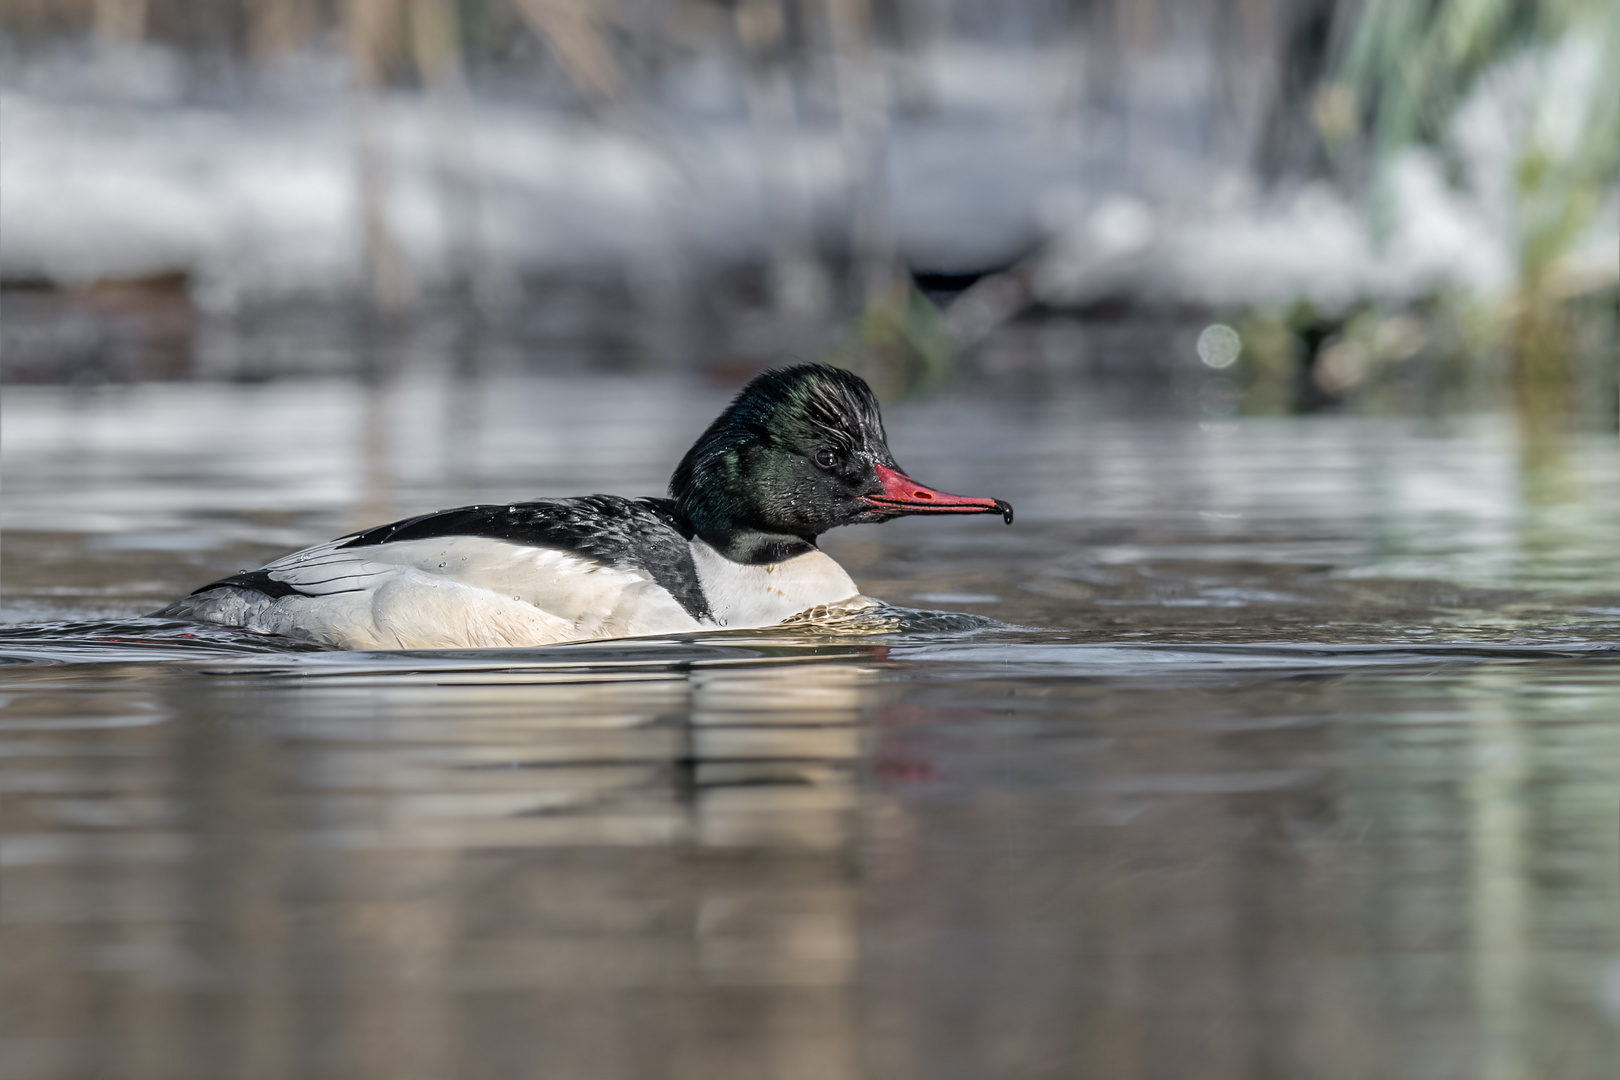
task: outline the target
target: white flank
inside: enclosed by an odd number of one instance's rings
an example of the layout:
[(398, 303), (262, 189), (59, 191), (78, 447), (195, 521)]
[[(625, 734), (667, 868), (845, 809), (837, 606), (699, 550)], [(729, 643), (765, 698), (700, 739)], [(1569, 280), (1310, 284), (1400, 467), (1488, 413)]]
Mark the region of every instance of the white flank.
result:
[(705, 629), (644, 572), (614, 568), (567, 552), (475, 537), (446, 537), (344, 549), (336, 541), (290, 555), (266, 567), (273, 577), (309, 595), (279, 598), (248, 621), (251, 629), (307, 639), (343, 648), (375, 649), (534, 646), (570, 641), (683, 632)]
[(854, 582), (833, 559), (817, 550), (779, 563), (749, 566), (729, 561), (699, 539), (692, 542), (692, 554), (714, 619), (694, 620), (674, 597), (642, 570), (616, 568), (568, 552), (477, 537), (447, 537), (347, 548), (340, 539), (286, 556), (263, 569), (298, 593), (272, 599), (242, 592), (207, 594), (186, 605), (182, 615), (349, 649), (493, 648), (691, 632), (721, 628), (763, 628), (821, 606), (865, 606)]

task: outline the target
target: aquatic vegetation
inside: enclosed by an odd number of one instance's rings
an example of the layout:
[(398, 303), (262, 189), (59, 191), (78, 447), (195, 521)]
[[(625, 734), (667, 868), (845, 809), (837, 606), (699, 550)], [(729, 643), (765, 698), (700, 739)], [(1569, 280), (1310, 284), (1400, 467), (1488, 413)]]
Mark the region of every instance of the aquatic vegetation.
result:
[(960, 372), (962, 346), (952, 335), (939, 309), (910, 282), (897, 282), (869, 303), (822, 356), (825, 361), (852, 370), (868, 381), (881, 398), (937, 389)]
[[(1593, 231), (1602, 217), (1614, 218), (1620, 193), (1620, 82), (1611, 59), (1620, 52), (1620, 8), (1608, 0), (1446, 0), (1430, 4), (1377, 0), (1365, 6), (1343, 60), (1338, 90), (1353, 96), (1373, 161), (1373, 224), (1383, 226), (1390, 214), (1388, 180), (1397, 160), (1420, 145), (1441, 156), (1456, 184), (1471, 188), (1481, 204), (1508, 218), (1516, 278), (1510, 295), (1494, 298), (1505, 315), (1496, 328), (1512, 361), (1513, 386), (1521, 412), (1535, 425), (1555, 423), (1582, 394), (1612, 388), (1613, 350), (1589, 339), (1613, 324), (1612, 303), (1620, 284), (1611, 228)], [(1324, 134), (1342, 156), (1346, 132), (1326, 122)]]

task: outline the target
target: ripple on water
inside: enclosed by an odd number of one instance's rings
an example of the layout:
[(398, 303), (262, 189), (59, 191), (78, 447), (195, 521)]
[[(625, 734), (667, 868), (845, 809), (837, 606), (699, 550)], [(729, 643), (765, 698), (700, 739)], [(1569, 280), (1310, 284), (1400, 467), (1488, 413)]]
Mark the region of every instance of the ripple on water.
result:
[(766, 629), (572, 643), (528, 648), (368, 651), (328, 650), (273, 635), (159, 619), (44, 624), (0, 628), (0, 665), (73, 664), (126, 664), (338, 675), (406, 678), (498, 669), (510, 673), (588, 673), (603, 679), (643, 677), (646, 671), (733, 664), (851, 662), (926, 668), (938, 678), (1025, 677), (1132, 678), (1178, 673), (1343, 671), (1360, 668), (1610, 657), (1620, 656), (1620, 643), (1576, 639), (1550, 642), (1498, 643), (1425, 639), (1416, 643), (1076, 641), (1065, 631), (1014, 626), (978, 614), (878, 606)]

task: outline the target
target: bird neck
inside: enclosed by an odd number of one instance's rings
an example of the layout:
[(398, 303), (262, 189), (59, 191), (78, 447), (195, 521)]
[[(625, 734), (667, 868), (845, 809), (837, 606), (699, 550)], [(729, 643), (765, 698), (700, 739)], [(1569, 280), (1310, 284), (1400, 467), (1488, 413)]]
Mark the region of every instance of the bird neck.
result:
[(730, 561), (746, 565), (777, 563), (816, 550), (815, 543), (802, 537), (768, 532), (749, 528), (735, 528), (722, 532), (711, 533), (700, 528), (697, 532), (707, 544)]

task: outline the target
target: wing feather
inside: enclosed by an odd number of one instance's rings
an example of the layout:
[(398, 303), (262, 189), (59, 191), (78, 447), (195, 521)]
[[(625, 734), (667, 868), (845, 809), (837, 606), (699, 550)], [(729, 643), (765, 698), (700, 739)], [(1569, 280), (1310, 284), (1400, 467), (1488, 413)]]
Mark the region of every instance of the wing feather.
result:
[(530, 645), (585, 639), (692, 631), (713, 623), (679, 517), (657, 500), (594, 496), (496, 507), (474, 506), (419, 517), (323, 543), (212, 584), (164, 610), (163, 614), (214, 621), (351, 648), (413, 648)]

